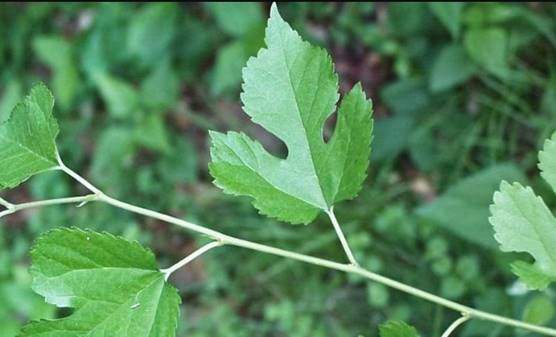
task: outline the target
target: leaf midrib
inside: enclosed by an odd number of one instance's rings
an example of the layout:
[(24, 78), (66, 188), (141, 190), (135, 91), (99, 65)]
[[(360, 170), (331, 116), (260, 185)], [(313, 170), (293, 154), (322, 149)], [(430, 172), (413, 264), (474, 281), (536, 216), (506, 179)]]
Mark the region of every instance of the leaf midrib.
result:
[[(281, 53), (283, 57), (284, 64), (286, 68), (286, 74), (295, 103), (296, 111), (297, 112), (296, 116), (299, 122), (303, 129), (304, 139), (311, 159), (310, 161), (312, 170), (312, 174), (316, 179), (316, 184), (320, 192), (321, 198), (325, 205), (328, 206), (322, 187), (320, 183), (320, 178), (317, 173), (315, 165), (315, 161), (313, 156), (313, 152), (311, 147), (311, 143), (309, 142), (307, 129), (306, 129), (301, 116), (301, 112), (299, 108), (300, 105), (297, 97), (295, 87), (292, 81), (290, 71), (290, 66), (285, 51), (284, 45), (285, 43), (284, 38), (284, 34), (280, 33), (280, 37), (282, 44)], [(321, 209), (326, 209), (327, 207), (322, 207), (322, 204), (317, 207)], [(319, 71), (319, 81), (322, 74)], [(301, 44), (304, 44), (304, 41), (301, 41)], [(297, 200), (300, 198), (296, 196)], [(302, 77), (305, 73), (304, 71)]]

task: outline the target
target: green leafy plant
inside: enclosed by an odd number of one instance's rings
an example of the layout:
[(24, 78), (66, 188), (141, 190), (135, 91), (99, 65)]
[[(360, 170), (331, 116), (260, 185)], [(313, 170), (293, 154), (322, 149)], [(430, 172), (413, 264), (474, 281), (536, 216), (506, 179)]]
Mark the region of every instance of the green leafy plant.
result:
[[(444, 333), (445, 337), (469, 319), (485, 320), (556, 337), (556, 330), (478, 310), (396, 281), (361, 267), (334, 213), (334, 204), (357, 196), (366, 177), (372, 132), (371, 105), (360, 86), (356, 85), (340, 102), (333, 135), (325, 142), (323, 134), (326, 120), (333, 114), (339, 97), (337, 79), (330, 56), (324, 51), (305, 42), (281, 17), (273, 4), (266, 32), (266, 48), (248, 62), (243, 74), (244, 84), (242, 98), (246, 112), (253, 120), (285, 142), (289, 154), (284, 160), (267, 152), (260, 143), (241, 133), (211, 133), (212, 141), (210, 171), (217, 185), (227, 193), (252, 197), (254, 206), (262, 213), (291, 223), (310, 223), (322, 210), (328, 215), (349, 262), (342, 263), (254, 242), (239, 238), (165, 214), (118, 200), (108, 195), (64, 164), (55, 145), (58, 127), (52, 111), (54, 101), (46, 86), (38, 84), (12, 112), (11, 118), (0, 126), (0, 188), (14, 188), (33, 175), (49, 170), (64, 172), (91, 192), (87, 195), (15, 204), (0, 198), (1, 217), (30, 208), (71, 203), (81, 206), (91, 202), (101, 202), (134, 213), (172, 224), (208, 237), (210, 242), (170, 267), (159, 270), (153, 254), (136, 243), (104, 233), (74, 229), (55, 229), (38, 238), (32, 252), (33, 289), (50, 303), (62, 308), (74, 308), (73, 313), (65, 318), (33, 322), (24, 327), (20, 335), (49, 337), (111, 336), (174, 336), (180, 299), (167, 281), (175, 271), (211, 250), (224, 246), (234, 246), (287, 258), (359, 276), (456, 311), (462, 314)], [(553, 220), (531, 190), (515, 185), (515, 191), (503, 183), (502, 191), (496, 195), (493, 220), (498, 239), (506, 250), (528, 251), (537, 261), (536, 267), (526, 267), (538, 286), (539, 275), (553, 279), (553, 248), (538, 247), (544, 238), (534, 237), (525, 249), (512, 241), (512, 217), (525, 217), (516, 220), (527, 237), (538, 226), (551, 235)], [(554, 187), (555, 157), (552, 139), (541, 155), (541, 167), (544, 176)], [(416, 330), (403, 322), (390, 322), (379, 329), (382, 337), (417, 336)], [(453, 16), (456, 11), (437, 8), (436, 13), (442, 17)], [(158, 58), (149, 54), (143, 57), (142, 66)], [(516, 214), (512, 202), (524, 207), (527, 212)], [(149, 18), (159, 12), (154, 8), (144, 14)], [(138, 31), (146, 34), (152, 30), (138, 27)], [(451, 26), (450, 31), (456, 37), (459, 31)], [(161, 40), (163, 50), (168, 41)], [(522, 225), (532, 224), (534, 229)]]

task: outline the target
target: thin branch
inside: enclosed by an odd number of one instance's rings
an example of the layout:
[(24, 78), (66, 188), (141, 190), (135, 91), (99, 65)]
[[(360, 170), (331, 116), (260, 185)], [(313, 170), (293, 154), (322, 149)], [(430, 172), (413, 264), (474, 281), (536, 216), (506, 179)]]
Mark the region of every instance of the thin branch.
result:
[[(72, 199), (89, 197), (93, 200), (101, 201), (127, 211), (153, 218), (182, 227), (207, 236), (226, 245), (230, 245), (304, 262), (310, 264), (357, 275), (420, 298), (459, 312), (468, 317), (489, 321), (551, 336), (556, 336), (556, 329), (541, 326), (493, 314), (472, 308), (413, 287), (400, 282), (372, 272), (357, 265), (340, 263), (329, 260), (302, 254), (237, 238), (222, 233), (175, 217), (113, 199), (97, 189), (76, 173), (67, 168), (61, 170), (68, 173), (78, 181), (87, 183), (86, 187), (96, 193), (92, 196), (76, 197)], [(64, 203), (68, 203), (70, 198), (47, 200), (38, 203), (42, 206)], [(36, 202), (33, 207), (39, 206)], [(86, 200), (76, 201), (81, 202)]]
[(332, 223), (337, 235), (346, 254), (349, 261), (352, 265), (357, 266), (359, 265), (354, 256), (350, 248), (346, 238), (337, 220), (333, 210), (332, 206), (329, 211), (326, 212), (328, 215)]
[(214, 241), (207, 244), (198, 249), (175, 264), (168, 268), (160, 270), (161, 272), (165, 274), (165, 280), (168, 280), (172, 273), (186, 265), (195, 259), (199, 257), (208, 251), (212, 249), (223, 245), (222, 241)]
[(14, 205), (11, 203), (0, 197), (0, 205), (6, 208), (6, 209), (10, 209), (13, 208)]
[(90, 194), (89, 195), (74, 197), (63, 198), (51, 199), (30, 202), (18, 204), (9, 204), (12, 206), (5, 210), (0, 213), (0, 218), (13, 213), (23, 210), (33, 208), (37, 208), (45, 206), (65, 204), (76, 203), (80, 206), (88, 202), (93, 201), (98, 199), (96, 194)]
[(461, 317), (452, 323), (442, 335), (441, 337), (449, 337), (453, 331), (459, 327), (461, 325), (471, 319), (471, 318), (468, 314), (464, 313)]

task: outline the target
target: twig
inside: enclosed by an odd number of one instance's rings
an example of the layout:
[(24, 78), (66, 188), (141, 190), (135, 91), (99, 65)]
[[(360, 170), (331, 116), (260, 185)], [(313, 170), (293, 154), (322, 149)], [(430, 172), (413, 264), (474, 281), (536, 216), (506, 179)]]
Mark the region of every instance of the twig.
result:
[(91, 201), (98, 200), (97, 195), (93, 194), (89, 194), (89, 195), (74, 197), (51, 199), (24, 203), (18, 204), (10, 204), (10, 207), (0, 213), (0, 218), (5, 216), (22, 210), (52, 205), (67, 204), (74, 203), (83, 204)]
[(442, 335), (441, 337), (449, 337), (453, 331), (459, 327), (461, 325), (471, 319), (471, 318), (468, 314), (464, 313), (463, 312), (462, 316), (451, 324)]
[(0, 205), (6, 208), (6, 209), (10, 209), (13, 208), (14, 205), (4, 199), (0, 197)]
[(214, 241), (203, 246), (167, 269), (161, 269), (160, 271), (165, 274), (165, 280), (168, 280), (172, 273), (186, 265), (198, 257), (202, 255), (208, 251), (212, 249), (223, 245), (222, 241)]

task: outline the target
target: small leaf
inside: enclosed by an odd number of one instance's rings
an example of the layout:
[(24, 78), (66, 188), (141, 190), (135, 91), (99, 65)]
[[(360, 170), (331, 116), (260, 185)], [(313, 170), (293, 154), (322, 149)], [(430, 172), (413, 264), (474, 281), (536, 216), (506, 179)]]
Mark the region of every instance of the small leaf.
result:
[(45, 298), (47, 302), (62, 307), (71, 307), (76, 309), (70, 316), (61, 319), (32, 322), (23, 328), (21, 337), (61, 337), (105, 336), (108, 331), (111, 337), (129, 337), (134, 336), (157, 337), (174, 337), (179, 311), (180, 298), (174, 288), (166, 283), (163, 274), (159, 271), (153, 254), (139, 245), (111, 235), (76, 229), (58, 229), (49, 232), (38, 239), (31, 253), (33, 262), (31, 272), (33, 276), (33, 289)]
[(116, 118), (122, 119), (130, 117), (139, 104), (140, 99), (139, 94), (133, 86), (126, 82), (117, 78), (113, 77), (107, 73), (97, 73), (94, 77), (95, 82), (106, 105), (111, 115)]
[(138, 12), (133, 15), (133, 19), (129, 25), (127, 37), (127, 51), (132, 55), (138, 59), (140, 65), (144, 67), (149, 67), (156, 64), (167, 55), (176, 34), (176, 27), (179, 10), (176, 3), (152, 3), (142, 6)]
[(469, 55), (473, 60), (493, 74), (503, 79), (507, 78), (509, 73), (508, 58), (508, 53), (509, 37), (506, 31), (500, 28), (474, 28), (467, 31), (464, 38), (464, 44)]
[(168, 61), (162, 61), (141, 84), (141, 99), (145, 106), (157, 113), (162, 113), (174, 106), (178, 100), (180, 87), (180, 80)]
[(556, 281), (556, 220), (542, 199), (534, 194), (533, 190), (529, 187), (524, 187), (518, 183), (511, 185), (504, 181), (500, 186), (500, 190), (494, 194), (494, 203), (490, 208), (492, 215), (489, 219), (496, 233), (495, 238), (500, 244), (500, 249), (505, 252), (524, 252), (530, 254), (535, 260), (534, 268), (523, 264), (514, 265), (513, 269), (517, 272), (523, 282), (533, 289), (544, 288), (549, 284), (545, 280)]
[(379, 331), (380, 337), (419, 337), (419, 334), (415, 328), (401, 321), (389, 321), (379, 327)]
[(149, 149), (163, 153), (167, 153), (171, 151), (171, 146), (169, 142), (169, 133), (166, 125), (161, 115), (152, 113), (143, 117), (138, 126), (134, 128), (135, 138), (137, 143)]
[(425, 28), (429, 20), (433, 20), (427, 9), (427, 4), (422, 2), (414, 2), (408, 3), (396, 2), (388, 3), (386, 15), (387, 21), (386, 21), (389, 31), (398, 36), (407, 37), (407, 38), (425, 33)]
[(76, 63), (74, 59), (72, 44), (61, 37), (55, 36), (39, 36), (33, 40), (33, 48), (40, 60), (50, 67), (53, 73), (52, 84), (54, 93), (58, 103), (63, 109), (67, 109), (71, 105), (79, 87), (80, 82)]
[(556, 132), (552, 135), (551, 139), (546, 139), (543, 150), (539, 154), (539, 168), (541, 171), (541, 175), (553, 189), (556, 193)]
[(18, 102), (23, 94), (22, 92), (21, 83), (15, 80), (11, 80), (4, 86), (2, 94), (0, 97), (0, 123), (4, 122), (10, 117), (10, 113), (13, 108)]
[[(241, 71), (250, 56), (255, 56), (257, 52), (264, 44), (264, 24), (261, 23), (251, 28), (249, 32), (236, 39), (220, 48), (217, 54), (212, 75), (211, 90), (215, 95), (219, 95), (239, 90), (241, 82)], [(214, 5), (217, 3), (210, 3)]]
[[(135, 139), (134, 129), (127, 128), (120, 126), (111, 126), (104, 129), (97, 137), (97, 142), (91, 165), (91, 176), (98, 185), (107, 193), (120, 194), (131, 184), (129, 181), (134, 175), (129, 175), (134, 166), (133, 159), (138, 149)], [(118, 143), (118, 147), (113, 145)]]
[(395, 114), (407, 116), (415, 116), (425, 112), (430, 102), (430, 97), (424, 80), (416, 78), (410, 78), (406, 79), (402, 79), (387, 85), (381, 91), (381, 98), (384, 102)]
[(461, 14), (465, 3), (459, 2), (430, 2), (429, 5), (432, 11), (442, 23), (449, 31), (453, 38), (458, 38), (461, 25)]
[(522, 261), (517, 261), (511, 264), (511, 269), (513, 273), (519, 277), (521, 281), (533, 289), (546, 289), (552, 281), (552, 277), (546, 274), (535, 265)]
[[(392, 160), (404, 150), (408, 145), (412, 129), (416, 123), (414, 118), (412, 116), (398, 115), (382, 118), (376, 121), (373, 132), (376, 139), (373, 143), (373, 159), (378, 161), (385, 160)], [(394, 133), (397, 137), (391, 137)]]
[(214, 94), (218, 95), (234, 88), (238, 88), (241, 81), (240, 74), (243, 67), (248, 58), (244, 45), (241, 41), (234, 41), (220, 48), (216, 57), (216, 60), (213, 72), (212, 85), (211, 89)]
[(430, 77), (430, 87), (432, 91), (437, 92), (449, 89), (468, 80), (475, 72), (477, 67), (473, 63), (468, 57), (463, 47), (454, 43), (443, 48), (435, 60), (433, 66)]
[(469, 8), (465, 11), (464, 22), (473, 28), (477, 27), (481, 27), (504, 23), (506, 23), (519, 15), (520, 10), (520, 6), (498, 2), (489, 2), (487, 3), (477, 3), (469, 4)]
[(327, 144), (323, 139), (324, 123), (334, 111), (338, 97), (338, 82), (330, 57), (325, 50), (306, 43), (281, 17), (273, 4), (265, 38), (267, 49), (260, 50), (256, 58), (251, 58), (243, 72), (243, 92), (241, 96), (245, 112), (257, 123), (284, 141), (288, 148), (288, 155), (286, 159), (277, 158), (266, 151), (261, 144), (242, 134), (231, 132), (224, 134), (211, 132), (212, 141), (210, 171), (217, 185), (227, 193), (252, 197), (254, 206), (262, 213), (292, 223), (307, 223), (313, 220), (320, 210), (327, 210), (336, 202), (355, 197), (365, 177), (369, 159), (372, 127), (371, 106), (360, 85), (356, 85), (342, 100), (338, 113), (335, 132)]
[(523, 320), (529, 323), (539, 325), (543, 325), (549, 323), (555, 315), (556, 311), (551, 299), (546, 295), (542, 294), (534, 297), (528, 302), (524, 310), (523, 315)]
[(469, 177), (463, 179), (449, 189), (434, 201), (417, 209), (417, 214), (435, 223), (458, 236), (471, 242), (489, 248), (496, 249), (496, 243), (493, 239), (493, 232), (487, 221), (489, 214), (488, 205), (492, 199), (492, 195), (496, 190), (501, 179), (513, 181), (524, 181), (525, 179), (519, 168), (511, 164), (499, 164), (485, 169)]
[(49, 90), (42, 83), (33, 87), (29, 95), (13, 109), (11, 116), (7, 121), (0, 125), (0, 188), (12, 188), (18, 185), (33, 175), (57, 166), (57, 153), (55, 140), (59, 130), (57, 123), (52, 113), (54, 100)]
[(256, 26), (263, 22), (263, 18), (260, 3), (244, 2), (229, 3), (223, 2), (211, 2), (206, 4), (207, 7), (211, 13), (215, 18), (218, 25), (224, 32), (234, 36), (241, 36), (246, 34)]

